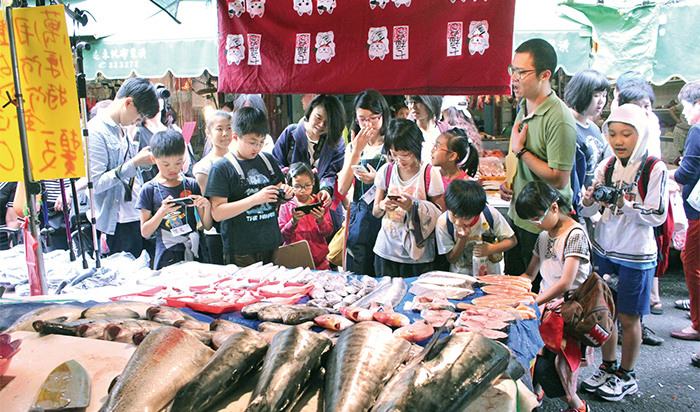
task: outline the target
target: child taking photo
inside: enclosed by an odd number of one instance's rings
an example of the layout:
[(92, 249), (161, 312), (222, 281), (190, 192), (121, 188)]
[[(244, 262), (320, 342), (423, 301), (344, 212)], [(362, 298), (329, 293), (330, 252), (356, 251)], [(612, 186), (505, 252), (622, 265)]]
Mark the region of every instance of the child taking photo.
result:
[(209, 176), (205, 193), (212, 203), (212, 217), (221, 223), (224, 255), (225, 262), (245, 267), (257, 262), (269, 263), (274, 260), (278, 248), (282, 243), (282, 238), (278, 224), (278, 204), (290, 200), (293, 196), (293, 189), (284, 183), (284, 176), (271, 155), (261, 152), (269, 129), (267, 117), (261, 110), (251, 107), (243, 107), (234, 113), (232, 125), (235, 148), (212, 166)]
[[(476, 276), (472, 271), (473, 265), (473, 256), (482, 257), (497, 255), (515, 246), (517, 242), (514, 232), (501, 213), (487, 204), (486, 192), (478, 182), (457, 179), (451, 182), (447, 188), (445, 195), (446, 212), (439, 217), (435, 228), (438, 254), (445, 255), (452, 272), (468, 274)], [(483, 237), (486, 233), (490, 234), (498, 241), (494, 243), (482, 243)]]
[(442, 133), (437, 139), (431, 151), (431, 162), (433, 166), (439, 167), (444, 186), (446, 189), (452, 180), (459, 179), (467, 179), (474, 178), (477, 172), (479, 164), (479, 156), (476, 148), (463, 129), (456, 127)]
[(376, 276), (409, 277), (417, 276), (431, 270), (436, 250), (435, 242), (429, 238), (434, 230), (436, 220), (444, 206), (443, 194), (444, 190), (440, 173), (428, 163), (421, 162), (421, 155), (423, 136), (419, 127), (414, 122), (404, 119), (394, 119), (389, 123), (385, 139), (385, 146), (388, 150), (393, 161), (380, 167), (375, 176), (376, 193), (373, 211), (374, 216), (382, 218), (382, 226), (374, 246)]
[[(304, 240), (308, 242), (316, 270), (330, 270), (330, 264), (327, 258), (329, 250), (326, 238), (333, 233), (333, 226), (330, 214), (327, 208), (323, 207), (316, 195), (317, 191), (316, 176), (308, 164), (301, 162), (296, 162), (289, 167), (287, 184), (294, 189), (295, 197), (280, 207), (278, 222), (285, 245)], [(304, 208), (300, 206), (308, 206), (316, 204), (314, 208)]]
[(618, 336), (617, 327), (602, 347), (603, 362), (598, 371), (581, 384), (584, 389), (610, 401), (619, 401), (638, 390), (634, 369), (642, 340), (641, 316), (650, 313), (650, 296), (657, 260), (657, 247), (653, 228), (662, 224), (666, 220), (668, 202), (667, 169), (663, 162), (651, 162), (648, 156), (647, 147), (649, 121), (647, 111), (633, 104), (624, 104), (613, 111), (603, 126), (603, 132), (612, 147), (614, 156), (602, 161), (596, 169), (592, 186), (588, 188), (582, 199), (581, 216), (591, 217), (602, 208), (602, 217), (596, 225), (592, 242), (595, 253), (594, 258), (598, 273), (618, 275), (616, 303), (623, 334), (620, 365), (617, 367), (616, 350)]
[[(536, 304), (542, 305), (564, 296), (565, 292), (578, 288), (589, 276), (591, 269), (589, 240), (585, 228), (579, 223), (569, 216), (571, 209), (567, 201), (550, 185), (541, 181), (534, 181), (526, 184), (516, 200), (515, 209), (519, 217), (530, 222), (542, 231), (538, 237), (533, 252), (533, 256), (526, 271), (522, 276), (534, 281), (538, 272), (542, 275), (542, 282), (540, 291), (536, 298)], [(554, 361), (560, 382), (552, 381), (550, 373), (539, 373), (536, 365), (533, 380), (537, 389), (542, 388), (549, 397), (559, 397), (570, 406), (566, 411), (579, 411), (584, 412), (589, 410), (587, 403), (579, 398), (576, 387), (579, 371), (578, 367), (573, 369), (562, 354), (557, 354)], [(538, 362), (551, 363), (555, 354), (545, 347), (544, 352), (538, 356)], [(567, 345), (578, 344), (573, 338), (568, 337)]]
[[(154, 269), (157, 270), (175, 263), (186, 260), (186, 256), (197, 253), (199, 238), (197, 234), (197, 215), (206, 230), (212, 227), (211, 207), (209, 201), (201, 195), (201, 191), (196, 181), (183, 175), (181, 171), (186, 149), (183, 136), (172, 128), (155, 133), (150, 142), (151, 151), (159, 173), (142, 187), (136, 208), (141, 210), (141, 234), (145, 239), (156, 233), (156, 249), (154, 259)], [(178, 198), (177, 202), (171, 201)]]

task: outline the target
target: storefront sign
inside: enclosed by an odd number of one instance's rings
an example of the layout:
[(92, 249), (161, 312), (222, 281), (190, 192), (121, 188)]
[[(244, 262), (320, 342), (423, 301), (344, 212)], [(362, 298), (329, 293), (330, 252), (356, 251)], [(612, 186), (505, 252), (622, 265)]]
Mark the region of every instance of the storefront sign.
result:
[(512, 55), (514, 0), (466, 0), (434, 1), (380, 0), (287, 2), (218, 0), (219, 33), (219, 91), (229, 93), (261, 93), (276, 94), (315, 93), (355, 93), (372, 88), (387, 94), (510, 94), (510, 79), (506, 71)]
[[(65, 21), (63, 5), (13, 9), (14, 27), (20, 81), (24, 102), (25, 120), (32, 172), (34, 180), (39, 180), (85, 176), (79, 110), (73, 61)], [(11, 103), (5, 105), (9, 99), (15, 97), (7, 26), (3, 23), (0, 32), (0, 47), (2, 51), (0, 61), (0, 89), (5, 107), (0, 110), (0, 181), (22, 180), (22, 158), (17, 120), (16, 106)]]

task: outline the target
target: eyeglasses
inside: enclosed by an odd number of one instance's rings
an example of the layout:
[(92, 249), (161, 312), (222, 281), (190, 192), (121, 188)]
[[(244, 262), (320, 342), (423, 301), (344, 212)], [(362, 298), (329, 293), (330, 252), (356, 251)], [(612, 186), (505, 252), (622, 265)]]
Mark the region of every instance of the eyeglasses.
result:
[(545, 211), (542, 216), (542, 217), (536, 220), (527, 220), (531, 223), (535, 225), (539, 225), (542, 224), (543, 221), (547, 215), (551, 208), (551, 204)]
[(440, 151), (440, 150), (448, 152), (452, 152), (452, 151), (446, 148), (441, 147), (439, 143), (437, 142), (433, 145), (432, 150), (436, 151)]
[(420, 103), (414, 100), (405, 100), (404, 102), (406, 106), (410, 106), (418, 103)]
[(313, 183), (308, 183), (310, 184), (302, 185), (294, 185), (293, 188), (296, 191), (300, 191), (309, 189), (313, 187)]
[(389, 156), (390, 159), (402, 161), (407, 161), (414, 157), (414, 155), (413, 154), (403, 155), (393, 155), (393, 154)]
[(537, 71), (533, 69), (531, 70), (520, 70), (515, 68), (511, 65), (509, 65), (508, 68), (508, 72), (510, 76), (515, 78), (516, 80), (520, 80), (524, 77), (522, 76)]
[(262, 148), (264, 145), (265, 144), (264, 141), (257, 143), (250, 143), (244, 140), (245, 139), (240, 139), (245, 145), (252, 149), (258, 148)]
[(355, 121), (358, 124), (369, 123), (373, 123), (378, 122), (382, 117), (381, 113), (373, 116), (371, 116), (368, 118), (356, 118)]

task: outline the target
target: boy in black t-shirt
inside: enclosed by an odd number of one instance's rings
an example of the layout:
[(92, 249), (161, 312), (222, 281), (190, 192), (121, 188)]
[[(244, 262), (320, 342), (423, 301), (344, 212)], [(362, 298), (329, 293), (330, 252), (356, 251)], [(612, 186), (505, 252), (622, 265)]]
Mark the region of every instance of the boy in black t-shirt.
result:
[(259, 261), (266, 263), (273, 261), (277, 250), (283, 241), (278, 224), (278, 203), (287, 201), (293, 197), (293, 189), (284, 183), (284, 176), (272, 156), (261, 152), (265, 138), (269, 131), (267, 116), (258, 109), (251, 107), (243, 107), (234, 113), (232, 124), (234, 142), (229, 153), (215, 163), (211, 168), (205, 192), (205, 196), (211, 200), (213, 218), (221, 223), (224, 254), (226, 263), (233, 263), (239, 266), (247, 266)]
[[(184, 260), (189, 254), (196, 255), (198, 250), (199, 238), (197, 234), (197, 216), (207, 230), (212, 227), (211, 206), (207, 198), (201, 196), (201, 191), (195, 179), (185, 177), (181, 172), (185, 154), (185, 144), (183, 136), (173, 128), (155, 133), (149, 145), (159, 172), (154, 178), (143, 185), (136, 208), (141, 210), (141, 234), (145, 239), (156, 233), (156, 251), (154, 259), (154, 269), (158, 270), (162, 268)], [(193, 201), (185, 200), (174, 202), (168, 201), (179, 198), (188, 198)]]

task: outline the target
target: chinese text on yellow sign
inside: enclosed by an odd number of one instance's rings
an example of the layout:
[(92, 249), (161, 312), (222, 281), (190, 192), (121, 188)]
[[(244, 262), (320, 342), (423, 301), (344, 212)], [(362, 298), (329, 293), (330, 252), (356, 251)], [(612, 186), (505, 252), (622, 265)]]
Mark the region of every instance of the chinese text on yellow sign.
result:
[[(77, 94), (73, 62), (62, 5), (13, 9), (14, 27), (20, 82), (24, 99), (25, 118), (31, 165), (34, 180), (85, 176)], [(17, 121), (16, 105), (10, 104), (4, 105), (15, 96), (7, 28), (4, 21), (0, 26), (0, 92), (2, 96), (0, 107), (0, 181), (22, 180), (22, 160)]]

